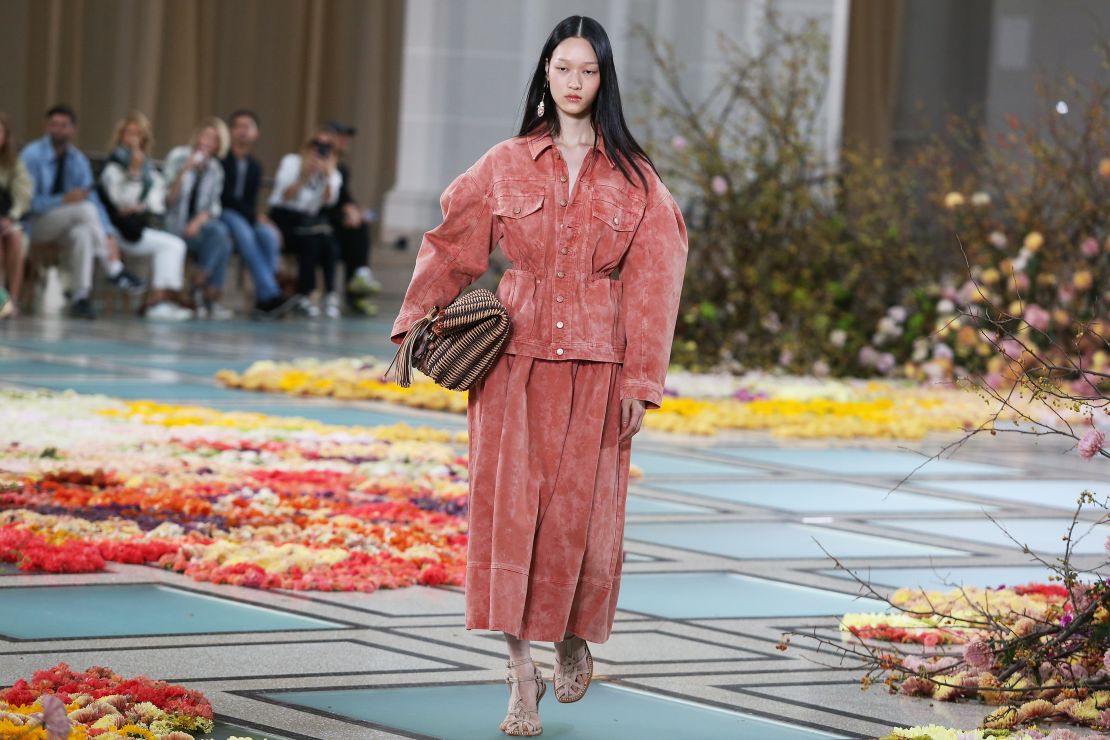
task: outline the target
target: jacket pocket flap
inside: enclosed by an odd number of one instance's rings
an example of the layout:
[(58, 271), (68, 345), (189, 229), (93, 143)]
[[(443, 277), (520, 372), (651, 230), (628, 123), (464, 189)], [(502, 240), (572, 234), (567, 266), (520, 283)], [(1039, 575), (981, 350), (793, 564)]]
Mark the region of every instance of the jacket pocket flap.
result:
[(635, 229), (643, 210), (622, 206), (603, 200), (594, 200), (591, 205), (591, 213), (593, 217), (603, 220), (613, 229), (619, 231), (631, 231)]
[(504, 195), (498, 195), (493, 213), (500, 216), (511, 218), (521, 218), (537, 211), (542, 207), (544, 196), (541, 192), (534, 194)]

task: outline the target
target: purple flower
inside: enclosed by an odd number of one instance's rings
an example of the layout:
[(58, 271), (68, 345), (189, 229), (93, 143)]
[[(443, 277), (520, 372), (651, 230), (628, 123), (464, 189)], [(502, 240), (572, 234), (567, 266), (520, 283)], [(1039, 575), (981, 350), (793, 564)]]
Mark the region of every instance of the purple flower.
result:
[(886, 374), (890, 372), (896, 365), (896, 360), (892, 353), (887, 352), (880, 354), (875, 364), (876, 369), (881, 373)]
[(722, 176), (716, 175), (711, 179), (710, 186), (713, 192), (718, 195), (725, 195), (729, 189), (728, 181)]
[(1099, 243), (1093, 238), (1088, 238), (1082, 242), (1080, 248), (1083, 254), (1088, 257), (1093, 257), (1098, 255), (1100, 251)]
[(671, 141), (672, 147), (677, 151), (682, 151), (687, 148), (688, 142), (684, 137), (680, 135), (675, 135)]
[(988, 668), (992, 665), (994, 658), (993, 652), (989, 644), (982, 640), (977, 640), (967, 644), (964, 649), (964, 660), (971, 666), (975, 668), (982, 669)]
[(1036, 304), (1029, 304), (1024, 311), (1023, 317), (1030, 326), (1039, 331), (1044, 332), (1048, 329), (1051, 319), (1050, 313)]
[(68, 737), (72, 726), (66, 711), (66, 705), (52, 693), (41, 696), (39, 702), (43, 708), (42, 717), (42, 725), (47, 731), (49, 740), (63, 740)]
[(1079, 443), (1078, 448), (1080, 456), (1085, 460), (1089, 460), (1099, 453), (1105, 442), (1105, 436), (1103, 432), (1092, 426), (1085, 434)]

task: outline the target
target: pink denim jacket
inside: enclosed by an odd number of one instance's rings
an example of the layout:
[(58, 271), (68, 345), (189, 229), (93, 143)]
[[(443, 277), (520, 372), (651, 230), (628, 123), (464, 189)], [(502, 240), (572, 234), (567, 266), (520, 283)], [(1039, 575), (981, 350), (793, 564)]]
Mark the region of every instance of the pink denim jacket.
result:
[(505, 352), (550, 360), (575, 359), (623, 363), (620, 397), (644, 400), (649, 408), (660, 407), (689, 247), (684, 219), (671, 193), (646, 164), (641, 165), (650, 187), (646, 194), (635, 175), (629, 184), (601, 147), (587, 154), (571, 195), (568, 188), (568, 169), (550, 134), (510, 138), (494, 146), (447, 187), (441, 197), (443, 223), (424, 234), (412, 279), (392, 329), (391, 340), (398, 345), (409, 327), (434, 307), (448, 304), (487, 270), (489, 254), (498, 244), (514, 266), (503, 275), (496, 293), (512, 319), (512, 332)]

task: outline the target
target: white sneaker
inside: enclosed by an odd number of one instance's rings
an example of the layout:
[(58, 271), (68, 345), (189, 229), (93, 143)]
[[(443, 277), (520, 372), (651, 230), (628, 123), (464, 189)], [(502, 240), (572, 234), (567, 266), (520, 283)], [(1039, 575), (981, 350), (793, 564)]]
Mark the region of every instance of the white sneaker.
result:
[(314, 304), (310, 300), (307, 296), (301, 296), (293, 310), (293, 312), (301, 316), (309, 318), (318, 318), (320, 314), (319, 308)]
[(215, 301), (212, 301), (208, 307), (208, 314), (210, 319), (217, 320), (229, 320), (234, 318), (234, 312), (230, 309)]
[(326, 317), (330, 319), (338, 319), (342, 316), (339, 298), (336, 293), (332, 292), (326, 294), (323, 301), (323, 312)]
[(146, 309), (144, 316), (147, 320), (170, 321), (183, 321), (193, 318), (193, 312), (183, 307), (177, 305), (169, 301), (164, 301)]

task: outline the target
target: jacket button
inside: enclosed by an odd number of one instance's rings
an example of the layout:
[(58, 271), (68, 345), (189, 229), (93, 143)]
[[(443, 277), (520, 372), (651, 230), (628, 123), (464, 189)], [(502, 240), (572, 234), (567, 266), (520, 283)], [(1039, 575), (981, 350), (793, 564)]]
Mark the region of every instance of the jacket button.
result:
[(619, 219), (616, 217), (615, 217), (612, 219), (614, 224), (619, 224)]
[(564, 206), (564, 208), (567, 204), (567, 202), (564, 198), (563, 200), (560, 200), (560, 206)]
[(568, 251), (566, 247), (564, 247), (560, 249), (560, 253), (565, 255)]
[(563, 348), (557, 348), (556, 350), (556, 354), (561, 356), (562, 354), (563, 356), (564, 352)]
[(560, 295), (556, 297), (556, 301), (561, 303), (564, 302), (564, 297)]
[(565, 276), (565, 272), (563, 271), (558, 271), (557, 273), (557, 277), (562, 278), (566, 277)]
[(558, 321), (557, 323), (556, 321), (556, 328), (558, 328), (560, 329), (564, 327), (564, 323), (562, 321)]
[(519, 213), (521, 209), (519, 207), (515, 207), (514, 209), (514, 213)]
[(560, 181), (562, 182), (566, 182), (567, 181), (567, 177), (565, 175), (560, 177)]

